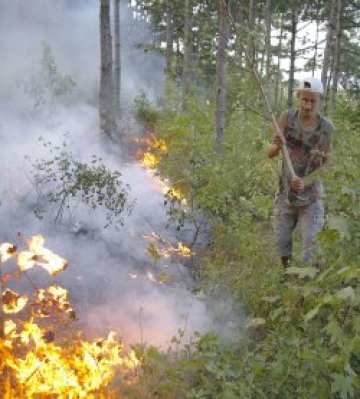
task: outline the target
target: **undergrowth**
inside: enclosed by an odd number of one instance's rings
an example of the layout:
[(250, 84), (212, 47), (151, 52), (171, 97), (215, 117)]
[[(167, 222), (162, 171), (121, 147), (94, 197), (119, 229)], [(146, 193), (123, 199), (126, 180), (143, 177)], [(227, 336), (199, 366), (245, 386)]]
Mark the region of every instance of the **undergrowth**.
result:
[(360, 298), (359, 279), (360, 244), (359, 157), (360, 139), (355, 109), (342, 100), (332, 118), (337, 128), (334, 140), (334, 164), (325, 177), (327, 217), (326, 227), (319, 235), (317, 242), (327, 263), (321, 269), (301, 263), (297, 243), (294, 262), (286, 272), (281, 268), (274, 246), (271, 228), (273, 197), (277, 187), (277, 164), (265, 158), (264, 151), (272, 135), (272, 127), (265, 119), (243, 110), (235, 110), (229, 118), (222, 157), (213, 150), (212, 116), (214, 108), (198, 95), (187, 113), (179, 113), (173, 105), (174, 97), (167, 102), (167, 106), (157, 115), (155, 126), (157, 136), (168, 144), (167, 150), (161, 153), (160, 172), (186, 193), (194, 211), (199, 210), (205, 214), (211, 225), (211, 240), (199, 265), (194, 272), (198, 288), (215, 302), (227, 297), (234, 306), (240, 305), (246, 314), (246, 320), (237, 327), (237, 335), (229, 341), (223, 341), (214, 333), (208, 333), (163, 354), (153, 347), (140, 352), (144, 367), (138, 384), (128, 389), (128, 398), (254, 398), (355, 398), (360, 396), (360, 319), (359, 312)]

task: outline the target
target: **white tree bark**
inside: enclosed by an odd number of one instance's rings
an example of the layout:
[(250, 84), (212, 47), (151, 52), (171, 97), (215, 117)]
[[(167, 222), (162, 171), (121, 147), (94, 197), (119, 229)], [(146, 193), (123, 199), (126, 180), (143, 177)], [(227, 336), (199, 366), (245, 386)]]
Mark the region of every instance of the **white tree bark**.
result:
[(291, 20), (291, 27), (290, 60), (290, 68), (289, 72), (288, 91), (288, 98), (287, 103), (289, 108), (293, 107), (292, 106), (293, 100), (294, 87), (295, 63), (296, 51), (295, 47), (296, 39), (297, 27), (298, 15), (298, 11), (297, 7), (294, 8)]
[(192, 31), (191, 33), (192, 1), (190, 0), (185, 0), (184, 38), (184, 46), (183, 81), (183, 107), (185, 110), (191, 88), (191, 82), (192, 70), (191, 66), (192, 58)]
[(334, 37), (334, 24), (335, 24), (334, 20), (335, 16), (336, 0), (331, 0), (330, 7), (330, 14), (328, 22), (326, 40), (323, 57), (321, 80), (323, 84), (324, 89), (326, 92), (328, 85), (328, 75), (330, 67), (330, 58), (332, 45)]
[(340, 53), (342, 34), (341, 22), (342, 10), (343, 6), (342, 0), (337, 0), (336, 5), (336, 25), (335, 40), (333, 60), (334, 60), (333, 73), (333, 77), (331, 93), (331, 107), (334, 108), (336, 104), (336, 96), (337, 92), (338, 80), (340, 69)]
[(217, 149), (221, 149), (225, 136), (226, 97), (226, 80), (227, 58), (227, 48), (230, 28), (226, 5), (223, 0), (219, 0), (219, 35), (217, 51), (216, 85), (216, 104), (215, 127), (215, 140)]
[(114, 96), (115, 94), (114, 105), (115, 113), (118, 119), (120, 115), (120, 108), (121, 86), (121, 44), (120, 21), (120, 0), (114, 0), (114, 83), (115, 91)]
[(166, 23), (166, 70), (169, 74), (170, 73), (172, 68), (173, 50), (173, 33), (172, 12), (172, 1), (170, 0), (166, 0), (166, 15), (165, 19)]
[(266, 75), (269, 79), (271, 72), (271, 59), (272, 55), (271, 46), (271, 20), (272, 14), (271, 16), (272, 1), (270, 0), (266, 0), (265, 19), (265, 41), (266, 63)]
[(114, 100), (112, 60), (112, 44), (110, 20), (110, 7), (109, 0), (101, 0), (100, 7), (100, 48), (101, 52), (100, 79), (99, 102), (99, 108), (100, 130), (104, 135), (111, 138), (114, 128), (114, 117), (113, 106)]

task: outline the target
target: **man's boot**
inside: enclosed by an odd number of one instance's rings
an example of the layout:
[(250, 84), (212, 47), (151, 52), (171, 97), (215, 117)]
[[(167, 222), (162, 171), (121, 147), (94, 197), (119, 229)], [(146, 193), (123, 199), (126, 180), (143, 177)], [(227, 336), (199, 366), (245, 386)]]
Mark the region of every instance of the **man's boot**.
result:
[(281, 256), (281, 260), (283, 267), (284, 265), (284, 268), (288, 267), (291, 261), (291, 256), (283, 256), (282, 258)]

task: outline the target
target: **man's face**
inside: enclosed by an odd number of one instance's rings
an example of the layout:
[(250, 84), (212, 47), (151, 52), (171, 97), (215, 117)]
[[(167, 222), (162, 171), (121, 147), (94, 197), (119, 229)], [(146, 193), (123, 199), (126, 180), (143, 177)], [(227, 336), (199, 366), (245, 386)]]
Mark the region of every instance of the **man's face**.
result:
[(303, 91), (299, 91), (298, 94), (299, 108), (302, 115), (306, 117), (311, 117), (316, 115), (320, 105), (320, 94), (318, 93)]

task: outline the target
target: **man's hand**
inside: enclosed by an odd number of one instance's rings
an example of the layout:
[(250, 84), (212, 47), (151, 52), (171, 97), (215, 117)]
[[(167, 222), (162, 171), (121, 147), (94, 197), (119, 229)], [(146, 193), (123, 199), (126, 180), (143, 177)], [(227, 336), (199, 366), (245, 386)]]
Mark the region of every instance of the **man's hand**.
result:
[(281, 150), (283, 146), (283, 143), (280, 137), (279, 136), (275, 136), (271, 144), (267, 150), (267, 156), (270, 158), (272, 158), (278, 155)]
[(277, 146), (280, 152), (280, 150), (281, 150), (283, 146), (283, 142), (281, 138), (279, 138), (281, 137), (276, 135), (273, 139), (272, 144)]
[(299, 177), (295, 176), (291, 181), (291, 190), (295, 192), (298, 192), (304, 188), (304, 180)]

